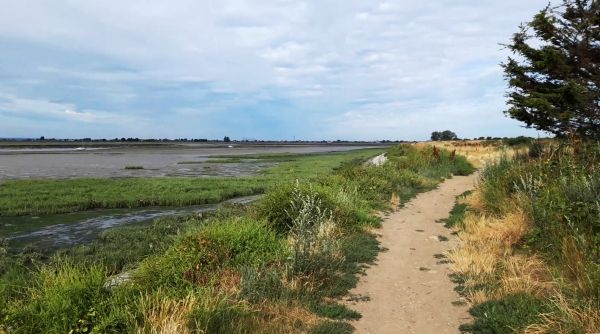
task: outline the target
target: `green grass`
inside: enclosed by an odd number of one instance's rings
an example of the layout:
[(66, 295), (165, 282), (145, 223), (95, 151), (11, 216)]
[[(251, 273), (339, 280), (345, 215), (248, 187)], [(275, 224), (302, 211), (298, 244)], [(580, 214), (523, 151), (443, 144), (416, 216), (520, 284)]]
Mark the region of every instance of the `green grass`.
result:
[(459, 200), (469, 195), (473, 191), (468, 191), (458, 196), (454, 206), (451, 211), (449, 217), (438, 221), (439, 223), (443, 223), (445, 227), (450, 228), (457, 227), (461, 224), (468, 209), (468, 205), (463, 203), (459, 203)]
[(217, 203), (230, 198), (262, 193), (279, 183), (295, 179), (309, 179), (329, 172), (345, 160), (366, 158), (382, 151), (382, 149), (368, 149), (340, 153), (312, 155), (290, 155), (286, 157), (287, 161), (265, 171), (263, 175), (255, 177), (229, 178), (224, 177), (206, 178), (167, 177), (157, 178), (130, 178), (100, 179), (90, 178), (55, 180), (48, 179), (32, 180), (8, 180), (0, 183), (0, 216), (34, 215), (75, 212), (103, 208), (134, 208), (156, 206), (186, 206), (202, 204)]
[(353, 326), (347, 323), (338, 321), (325, 321), (320, 324), (316, 326), (309, 331), (309, 334), (349, 334), (354, 332)]
[(177, 164), (199, 164), (207, 162), (205, 161), (179, 161), (181, 162), (177, 162)]
[(223, 164), (228, 163), (237, 163), (248, 162), (248, 160), (246, 159), (234, 157), (230, 158), (212, 158), (204, 162), (209, 163), (219, 163)]
[(0, 184), (0, 215), (33, 215), (74, 212), (102, 208), (134, 208), (156, 206), (187, 206), (219, 202), (234, 197), (251, 195), (264, 192), (269, 185), (269, 181), (258, 178), (125, 178), (121, 179), (80, 179), (58, 180), (15, 180), (5, 181)]
[(521, 331), (527, 326), (535, 323), (540, 320), (540, 315), (549, 311), (547, 304), (542, 300), (523, 293), (523, 294), (510, 295), (498, 300), (491, 300), (475, 306), (469, 311), (476, 320), (471, 324), (461, 326), (461, 330), (466, 332), (479, 333), (509, 334)]

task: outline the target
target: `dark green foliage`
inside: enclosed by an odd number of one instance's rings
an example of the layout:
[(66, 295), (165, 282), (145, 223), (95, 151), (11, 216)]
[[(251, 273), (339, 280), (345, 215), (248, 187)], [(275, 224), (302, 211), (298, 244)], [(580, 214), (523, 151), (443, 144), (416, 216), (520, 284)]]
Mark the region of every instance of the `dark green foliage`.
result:
[(350, 334), (354, 332), (354, 327), (346, 322), (334, 321), (326, 321), (311, 329), (309, 333), (312, 334)]
[(468, 208), (468, 205), (463, 203), (458, 203), (458, 199), (463, 198), (471, 193), (471, 191), (468, 191), (457, 197), (457, 201), (452, 209), (448, 218), (440, 220), (439, 223), (444, 223), (445, 227), (452, 228), (457, 226), (462, 223), (463, 220)]
[(432, 132), (431, 136), (431, 140), (434, 141), (441, 141), (456, 140), (458, 139), (457, 135), (453, 132), (449, 130), (444, 130), (446, 131), (436, 131)]
[(539, 318), (541, 314), (549, 311), (544, 301), (531, 296), (527, 294), (513, 294), (505, 297), (499, 300), (491, 300), (475, 306), (469, 312), (475, 317), (475, 321), (471, 324), (461, 326), (460, 329), (463, 331), (481, 334), (511, 334), (524, 329), (527, 325), (535, 323)]
[(334, 201), (328, 192), (324, 189), (313, 184), (285, 184), (278, 187), (264, 196), (256, 205), (256, 214), (261, 218), (265, 218), (273, 229), (280, 233), (286, 234), (292, 228), (293, 220), (298, 214), (298, 207), (294, 207), (292, 200), (294, 193), (300, 196), (310, 196), (316, 198), (320, 203), (319, 208), (331, 215), (336, 208)]
[(324, 317), (340, 320), (345, 319), (358, 319), (362, 316), (357, 312), (350, 309), (346, 306), (341, 304), (336, 303), (330, 304), (321, 303), (312, 305), (311, 309), (317, 314)]
[(504, 144), (510, 146), (519, 146), (526, 145), (530, 144), (533, 140), (533, 138), (524, 136), (520, 136), (512, 138), (507, 138), (503, 140)]
[(600, 38), (600, 2), (591, 0), (563, 0), (562, 6), (556, 7), (547, 6), (534, 17), (532, 21), (524, 24), (507, 47), (518, 57), (510, 57), (503, 67), (511, 89), (508, 94), (510, 108), (506, 113), (511, 117), (524, 122), (527, 126), (559, 135), (578, 135), (582, 137), (600, 138), (600, 52), (598, 45)]

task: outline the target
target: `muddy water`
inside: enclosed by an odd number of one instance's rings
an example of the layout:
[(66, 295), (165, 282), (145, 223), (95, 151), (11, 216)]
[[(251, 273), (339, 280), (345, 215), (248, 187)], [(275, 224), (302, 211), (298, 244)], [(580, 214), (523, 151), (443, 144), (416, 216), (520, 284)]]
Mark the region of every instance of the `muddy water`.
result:
[[(264, 162), (215, 164), (205, 162), (212, 157), (223, 155), (266, 154), (277, 153), (309, 153), (343, 151), (363, 148), (367, 146), (317, 145), (249, 145), (236, 144), (230, 145), (188, 144), (186, 145), (159, 145), (154, 147), (134, 146), (87, 147), (83, 150), (78, 150), (74, 147), (68, 148), (0, 148), (0, 179), (72, 178), (79, 177), (147, 177), (170, 176), (241, 176), (254, 174), (273, 164)], [(127, 166), (140, 166), (144, 169), (126, 169)], [(184, 164), (180, 162), (195, 162)]]
[[(210, 204), (180, 208), (156, 208), (97, 210), (67, 214), (59, 214), (43, 216), (0, 217), (0, 238), (6, 238), (14, 245), (34, 244), (42, 249), (57, 248), (85, 243), (96, 239), (101, 232), (107, 229), (115, 227), (150, 222), (159, 217), (180, 215), (212, 211), (216, 210), (219, 204)], [(235, 198), (222, 203), (233, 203), (246, 204), (258, 199), (260, 195)]]

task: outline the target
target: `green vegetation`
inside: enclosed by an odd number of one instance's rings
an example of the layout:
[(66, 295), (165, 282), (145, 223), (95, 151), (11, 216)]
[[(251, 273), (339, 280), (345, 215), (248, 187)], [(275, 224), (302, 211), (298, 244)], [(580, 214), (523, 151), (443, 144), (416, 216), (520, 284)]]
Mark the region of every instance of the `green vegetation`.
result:
[(176, 164), (200, 164), (206, 162), (204, 161), (181, 161)]
[(129, 170), (140, 170), (145, 168), (143, 166), (133, 165), (127, 165), (129, 166), (125, 166), (124, 169)]
[(522, 136), (517, 136), (519, 137), (507, 138), (503, 140), (503, 141), (505, 145), (510, 146), (525, 146), (530, 145), (533, 141), (534, 139), (530, 137)]
[(596, 142), (580, 143), (550, 143), (540, 147), (535, 155), (519, 155), (514, 159), (504, 158), (486, 168), (482, 174), (482, 182), (474, 196), (462, 222), (453, 224), (468, 241), (451, 256), (464, 294), (480, 300), (485, 296), (486, 301), (473, 307), (474, 323), (463, 328), (476, 333), (510, 333), (528, 328), (551, 333), (590, 333), (600, 331), (600, 214), (600, 144)]
[(239, 163), (246, 162), (249, 160), (236, 157), (231, 157), (233, 158), (215, 158), (204, 161), (207, 163)]
[(461, 326), (462, 331), (477, 333), (486, 333), (511, 334), (524, 329), (529, 325), (539, 321), (542, 314), (548, 312), (548, 308), (542, 301), (528, 294), (520, 293), (521, 294), (508, 295), (498, 300), (491, 300), (475, 306), (469, 312), (475, 317), (475, 321), (471, 324)]
[[(225, 177), (203, 178), (166, 177), (162, 178), (77, 179), (57, 180), (9, 180), (0, 182), (0, 216), (63, 213), (102, 208), (134, 208), (154, 206), (186, 206), (202, 204), (217, 203), (230, 198), (261, 193), (281, 182), (297, 179), (309, 179), (330, 171), (346, 159), (362, 159), (384, 151), (380, 149), (367, 149), (324, 155), (285, 155), (285, 160), (258, 177), (229, 178)], [(281, 159), (281, 155), (276, 157), (270, 155), (268, 159)]]
[(431, 137), (431, 141), (441, 141), (456, 140), (458, 139), (457, 135), (453, 132), (449, 130), (444, 130), (446, 131), (436, 131), (432, 132)]
[(523, 24), (507, 46), (515, 56), (510, 58), (503, 64), (505, 75), (511, 88), (508, 94), (508, 103), (511, 107), (506, 112), (509, 116), (525, 123), (527, 126), (553, 133), (559, 136), (576, 136), (593, 139), (600, 138), (600, 75), (597, 45), (600, 34), (600, 26), (598, 22), (600, 4), (594, 0), (563, 0), (560, 6), (549, 4), (529, 22)]
[(450, 213), (449, 217), (445, 219), (441, 219), (439, 222), (444, 224), (445, 227), (449, 228), (458, 227), (463, 220), (467, 211), (468, 205), (461, 202), (465, 197), (471, 194), (471, 191), (467, 191), (457, 197), (456, 202)]
[[(354, 287), (365, 264), (373, 261), (379, 250), (377, 239), (368, 230), (380, 222), (373, 215), (374, 210), (385, 209), (393, 192), (408, 197), (436, 186), (439, 181), (453, 174), (465, 174), (472, 170), (463, 158), (430, 148), (419, 150), (408, 145), (388, 150), (389, 162), (380, 167), (365, 165), (364, 161), (374, 151), (303, 157), (295, 161), (279, 164), (257, 180), (272, 182), (263, 198), (251, 207), (229, 205), (212, 214), (159, 219), (150, 226), (110, 230), (92, 245), (75, 247), (44, 258), (30, 249), (14, 255), (7, 244), (0, 245), (0, 330), (10, 328), (10, 333), (110, 333), (162, 331), (170, 330), (180, 333), (350, 333), (353, 326), (341, 321), (361, 316), (336, 301)], [(173, 179), (173, 183), (189, 180)]]

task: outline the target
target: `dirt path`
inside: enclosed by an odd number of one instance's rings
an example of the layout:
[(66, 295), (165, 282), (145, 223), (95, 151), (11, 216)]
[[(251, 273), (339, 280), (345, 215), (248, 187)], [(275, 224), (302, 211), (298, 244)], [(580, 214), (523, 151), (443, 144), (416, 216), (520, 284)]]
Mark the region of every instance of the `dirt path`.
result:
[(442, 183), (439, 188), (419, 195), (399, 210), (384, 218), (383, 227), (379, 230), (381, 246), (388, 250), (380, 253), (376, 264), (366, 270), (366, 276), (362, 277), (357, 287), (350, 292), (354, 297), (368, 297), (369, 301), (348, 302), (349, 307), (356, 310), (362, 314), (362, 318), (352, 323), (356, 328), (358, 333), (383, 334), (388, 333), (400, 334), (407, 333), (459, 333), (458, 326), (470, 320), (466, 306), (451, 303), (461, 300), (448, 276), (449, 269), (439, 256), (452, 247), (454, 236), (450, 235), (450, 231), (435, 221), (447, 217), (455, 202), (455, 197), (472, 188), (476, 179), (475, 175), (469, 176), (457, 176)]

